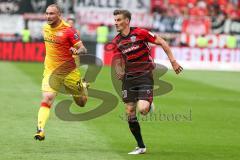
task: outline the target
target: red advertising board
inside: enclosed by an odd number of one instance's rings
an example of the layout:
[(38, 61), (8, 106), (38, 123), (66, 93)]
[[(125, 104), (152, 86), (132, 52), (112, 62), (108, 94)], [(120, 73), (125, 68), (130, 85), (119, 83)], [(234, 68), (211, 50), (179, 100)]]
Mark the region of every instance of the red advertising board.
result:
[(44, 43), (40, 42), (32, 43), (12, 42), (0, 42), (0, 60), (19, 61), (33, 61), (42, 62), (44, 59), (45, 52), (45, 48)]
[[(201, 48), (179, 47), (171, 47), (171, 48), (176, 59), (182, 64), (183, 68), (188, 69), (194, 69), (215, 70), (223, 70), (236, 71), (240, 71), (240, 49), (232, 49), (210, 48)], [(151, 54), (153, 58), (156, 63), (160, 63), (167, 66), (167, 67), (171, 68), (167, 55), (166, 55), (161, 47), (159, 47), (153, 46), (151, 50)], [(103, 51), (98, 51), (98, 55), (97, 53), (98, 58), (102, 59), (105, 65), (111, 65), (113, 56), (114, 56), (113, 49), (108, 49), (110, 48), (106, 45), (105, 47), (98, 47), (103, 49), (101, 50)], [(103, 44), (99, 44), (97, 45), (101, 45)]]

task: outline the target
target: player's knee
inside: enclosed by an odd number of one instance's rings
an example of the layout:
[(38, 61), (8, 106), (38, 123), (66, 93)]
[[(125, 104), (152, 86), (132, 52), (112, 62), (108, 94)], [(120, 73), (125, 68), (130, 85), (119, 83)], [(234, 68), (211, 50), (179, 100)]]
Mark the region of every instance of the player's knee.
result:
[(139, 107), (139, 112), (143, 115), (147, 115), (149, 111), (149, 106), (145, 106), (140, 108)]
[(130, 116), (135, 115), (135, 109), (133, 108), (127, 108), (126, 111), (127, 115)]
[(150, 108), (150, 104), (151, 105), (149, 101), (143, 100), (139, 100), (137, 105), (138, 109), (139, 112), (143, 115), (149, 114), (148, 113)]
[(87, 101), (87, 97), (85, 96), (78, 98), (74, 98), (75, 102), (78, 106), (83, 107), (86, 105)]
[(45, 103), (46, 103), (50, 105), (53, 103), (55, 96), (53, 95), (44, 95), (42, 101), (40, 102)]

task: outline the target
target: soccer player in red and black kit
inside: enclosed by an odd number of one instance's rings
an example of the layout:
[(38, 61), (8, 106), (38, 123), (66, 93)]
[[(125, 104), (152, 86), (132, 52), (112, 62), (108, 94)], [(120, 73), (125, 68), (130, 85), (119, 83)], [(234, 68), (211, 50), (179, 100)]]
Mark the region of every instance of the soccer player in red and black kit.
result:
[(137, 119), (136, 114), (136, 107), (142, 115), (146, 115), (150, 110), (152, 105), (153, 97), (153, 84), (154, 86), (152, 70), (153, 70), (155, 66), (152, 58), (150, 54), (150, 49), (148, 45), (148, 42), (161, 46), (167, 55), (174, 70), (178, 74), (184, 69), (179, 65), (174, 57), (170, 48), (164, 39), (144, 29), (130, 27), (131, 13), (127, 10), (114, 10), (114, 17), (116, 29), (119, 33), (112, 41), (115, 46), (115, 51), (114, 65), (116, 73), (118, 79), (122, 80), (122, 97), (126, 107), (126, 111), (128, 118), (129, 127), (131, 131), (137, 142), (137, 147), (132, 151), (127, 154), (142, 154), (146, 152), (146, 147), (144, 143), (142, 138), (140, 126)]

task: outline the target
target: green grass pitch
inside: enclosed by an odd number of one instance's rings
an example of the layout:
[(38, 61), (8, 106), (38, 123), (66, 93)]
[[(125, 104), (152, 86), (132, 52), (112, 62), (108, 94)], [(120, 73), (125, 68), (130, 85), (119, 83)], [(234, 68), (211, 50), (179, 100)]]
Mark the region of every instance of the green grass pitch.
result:
[[(124, 111), (123, 103), (119, 101), (118, 106), (111, 112), (103, 116), (89, 121), (79, 122), (68, 122), (58, 119), (52, 109), (51, 116), (46, 127), (46, 140), (42, 142), (36, 141), (33, 138), (36, 128), (37, 114), (39, 107), (41, 95), (41, 84), (43, 64), (37, 63), (22, 63), (0, 62), (0, 110), (0, 160), (100, 160), (210, 160), (238, 160), (240, 156), (240, 84), (240, 72), (187, 71), (177, 77), (170, 69), (162, 78), (173, 85), (174, 89), (169, 93), (159, 97), (155, 97), (154, 101), (156, 109), (156, 113), (162, 113), (168, 115), (180, 115), (191, 116), (191, 119), (184, 118), (180, 120), (167, 119), (147, 120), (142, 117), (141, 124), (143, 137), (147, 146), (148, 152), (144, 155), (127, 155), (135, 146), (135, 142), (128, 128), (127, 122), (122, 119)], [(109, 67), (104, 67), (99, 74), (96, 82), (91, 85), (91, 87), (110, 92), (116, 95), (111, 84)], [(75, 111), (84, 112), (90, 110), (95, 106), (101, 102), (96, 99), (90, 98), (86, 108), (78, 108), (74, 105), (72, 106)], [(61, 100), (70, 98), (60, 94), (55, 104)]]

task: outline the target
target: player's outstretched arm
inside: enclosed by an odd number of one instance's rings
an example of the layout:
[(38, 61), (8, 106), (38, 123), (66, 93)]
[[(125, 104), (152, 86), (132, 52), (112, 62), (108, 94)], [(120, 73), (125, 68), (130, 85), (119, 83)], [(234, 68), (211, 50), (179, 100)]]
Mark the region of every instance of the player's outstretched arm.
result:
[(70, 48), (70, 52), (71, 52), (75, 61), (77, 67), (81, 66), (80, 65), (80, 59), (79, 55), (82, 54), (86, 54), (87, 52), (87, 50), (83, 44), (81, 40), (80, 42), (78, 42), (75, 46)]
[(156, 37), (158, 38), (156, 38), (154, 43), (161, 46), (167, 55), (175, 72), (177, 74), (179, 74), (183, 69), (178, 63), (174, 57), (170, 48), (166, 41), (159, 36)]

